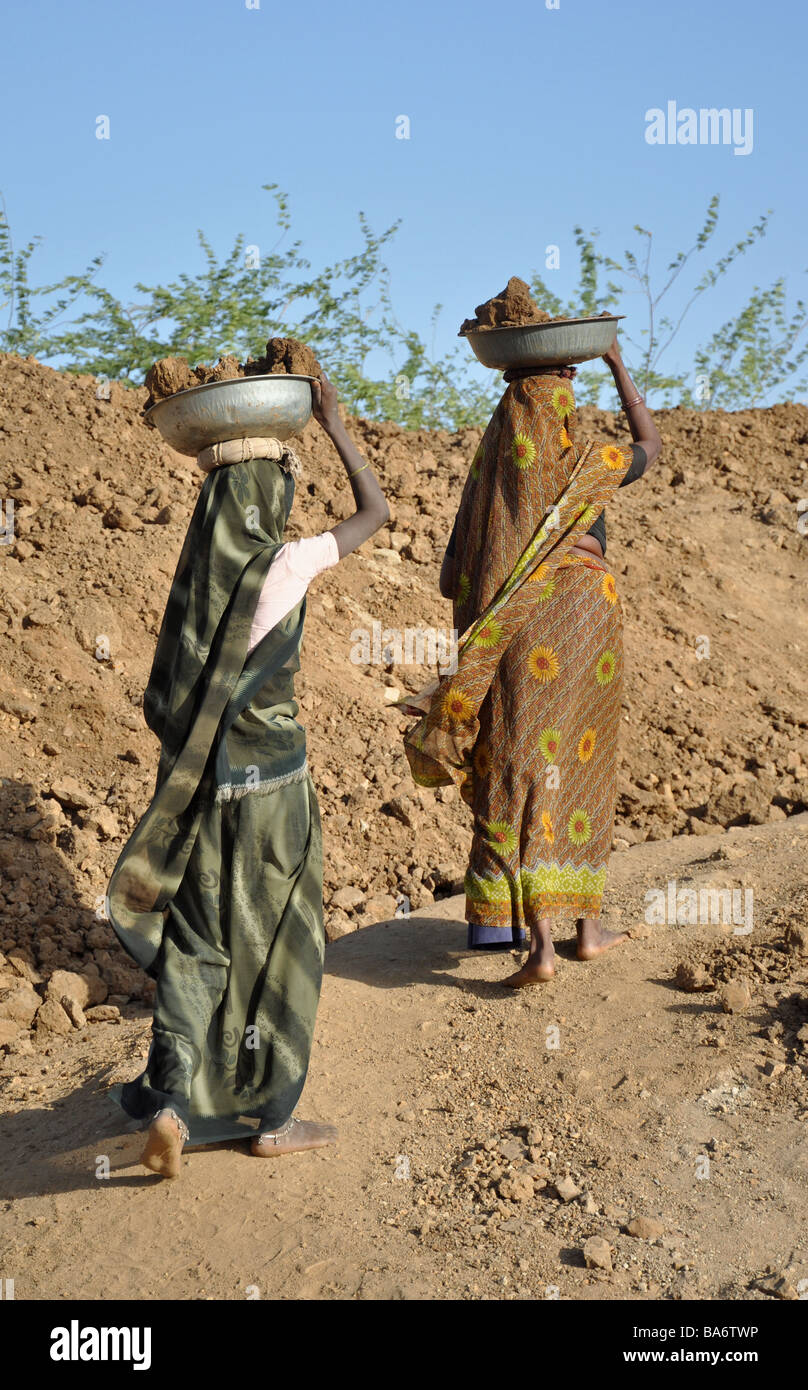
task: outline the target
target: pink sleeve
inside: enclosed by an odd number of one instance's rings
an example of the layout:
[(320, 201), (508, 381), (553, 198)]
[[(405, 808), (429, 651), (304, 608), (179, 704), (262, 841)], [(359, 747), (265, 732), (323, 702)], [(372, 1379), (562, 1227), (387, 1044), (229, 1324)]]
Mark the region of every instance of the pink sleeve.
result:
[(336, 541), (333, 532), (329, 531), (310, 538), (306, 538), (289, 543), (284, 547), (287, 557), (287, 564), (297, 577), (307, 584), (318, 574), (338, 563), (339, 555)]
[(266, 576), (253, 617), (248, 652), (302, 600), (311, 581), (316, 575), (338, 563), (339, 555), (336, 540), (330, 531), (314, 537), (284, 544), (277, 553)]

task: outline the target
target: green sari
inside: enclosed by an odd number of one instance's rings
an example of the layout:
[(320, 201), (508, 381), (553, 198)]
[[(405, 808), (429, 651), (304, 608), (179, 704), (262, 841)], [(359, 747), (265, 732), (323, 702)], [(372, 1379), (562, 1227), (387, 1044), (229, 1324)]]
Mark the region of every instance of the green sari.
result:
[(252, 617), (271, 562), (279, 550), (294, 494), (294, 480), (275, 460), (255, 459), (217, 469), (205, 478), (172, 583), (144, 702), (145, 718), (161, 745), (154, 797), (116, 863), (108, 889), (109, 920), (126, 950), (157, 982), (151, 1050), (143, 1074), (112, 1093), (128, 1114), (144, 1120), (167, 1105), (179, 1112), (197, 1143), (244, 1133), (246, 1116), (273, 1130), (284, 1123), (295, 1108), (305, 1081), (323, 970), (322, 855), (319, 811), (306, 760), (305, 730), (298, 724), (294, 688), (305, 615), (305, 599), (248, 653)]

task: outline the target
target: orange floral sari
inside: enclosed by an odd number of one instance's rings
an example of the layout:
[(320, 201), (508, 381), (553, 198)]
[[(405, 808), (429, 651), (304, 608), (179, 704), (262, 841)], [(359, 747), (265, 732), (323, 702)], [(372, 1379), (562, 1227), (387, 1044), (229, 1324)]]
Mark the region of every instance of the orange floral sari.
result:
[(429, 787), (455, 783), (474, 813), (474, 834), (465, 884), (470, 946), (511, 945), (540, 917), (598, 916), (611, 844), (616, 788), (617, 739), (622, 690), (622, 614), (614, 580), (604, 559), (572, 553), (631, 466), (631, 452), (604, 441), (574, 442), (574, 394), (569, 381), (538, 375), (511, 382), (499, 402), (473, 460), (461, 500), (456, 524), (454, 622), (461, 633), (456, 670), (409, 704), (424, 712), (405, 737), (405, 750), (415, 782)]

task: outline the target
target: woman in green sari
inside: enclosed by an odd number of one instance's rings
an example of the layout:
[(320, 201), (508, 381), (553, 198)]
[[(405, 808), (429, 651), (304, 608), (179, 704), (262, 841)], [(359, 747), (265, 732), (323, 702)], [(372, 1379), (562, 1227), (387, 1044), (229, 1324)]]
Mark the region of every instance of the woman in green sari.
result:
[(313, 416), (330, 436), (344, 464), (357, 506), (354, 514), (324, 535), (284, 546), (283, 533), (292, 505), (298, 461), (293, 449), (277, 440), (233, 441), (199, 456), (207, 475), (190, 523), (169, 595), (144, 702), (144, 717), (161, 744), (155, 794), (115, 865), (108, 891), (110, 921), (123, 946), (157, 983), (151, 1048), (144, 1073), (112, 1093), (128, 1114), (150, 1124), (142, 1163), (164, 1177), (178, 1176), (182, 1146), (251, 1135), (253, 1155), (266, 1156), (319, 1146), (336, 1140), (334, 1127), (300, 1121), (293, 1116), (306, 1078), (323, 969), (322, 852), (320, 818), (294, 695), (309, 579), (357, 547), (387, 521), (389, 512), (378, 482), (352, 442), (338, 414), (336, 390), (324, 375), (312, 384)]

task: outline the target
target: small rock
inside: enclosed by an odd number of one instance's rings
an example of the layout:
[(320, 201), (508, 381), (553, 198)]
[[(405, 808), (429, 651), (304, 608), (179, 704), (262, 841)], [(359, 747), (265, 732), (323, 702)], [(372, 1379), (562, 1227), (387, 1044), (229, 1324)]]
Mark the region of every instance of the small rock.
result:
[(644, 1216), (638, 1216), (629, 1221), (625, 1228), (627, 1234), (639, 1239), (651, 1241), (661, 1237), (664, 1233), (664, 1225), (656, 1219)]
[(364, 894), (360, 889), (350, 886), (345, 886), (335, 892), (330, 901), (332, 907), (348, 911), (360, 905), (364, 900)]
[(48, 997), (41, 1003), (36, 1015), (36, 1024), (38, 1029), (42, 1029), (64, 1035), (70, 1035), (73, 1031), (73, 1023), (60, 1002), (53, 998)]
[(781, 1275), (773, 1275), (758, 1282), (758, 1286), (765, 1292), (779, 1299), (787, 1301), (800, 1300), (801, 1294), (797, 1287), (797, 1275), (791, 1268), (787, 1268)]
[(41, 1003), (40, 997), (29, 982), (20, 981), (18, 985), (5, 989), (0, 989), (0, 1019), (11, 1021), (23, 1027), (28, 1027), (32, 1022)]
[(674, 979), (677, 988), (688, 993), (715, 989), (715, 984), (703, 964), (694, 964), (690, 962), (680, 962), (676, 968)]
[(524, 1164), (522, 1171), (523, 1171), (529, 1176), (541, 1187), (546, 1186), (548, 1181), (552, 1179), (552, 1174), (547, 1164), (532, 1162)]
[(328, 942), (333, 942), (357, 930), (357, 923), (353, 921), (343, 912), (331, 912), (327, 918), (325, 924), (325, 934)]
[(0, 692), (0, 710), (11, 715), (22, 723), (35, 721), (39, 713), (38, 707), (31, 702), (15, 695), (11, 692)]
[(720, 995), (723, 1012), (728, 1013), (741, 1013), (749, 1007), (752, 997), (750, 987), (743, 981), (729, 981), (721, 986)]
[(709, 819), (726, 827), (743, 824), (761, 824), (767, 822), (771, 797), (770, 793), (758, 780), (744, 781), (738, 779), (733, 785), (720, 793), (709, 803), (708, 810)]
[(372, 896), (366, 901), (364, 909), (365, 915), (372, 917), (376, 920), (381, 921), (394, 917), (398, 901), (390, 894), (381, 893)]
[(60, 1000), (62, 1007), (76, 1030), (86, 1027), (87, 1020), (81, 1005), (74, 999), (69, 996), (65, 995)]
[(34, 602), (25, 616), (29, 625), (36, 626), (47, 626), (57, 623), (61, 616), (60, 610), (56, 605), (43, 602)]
[(565, 1176), (555, 1181), (555, 1189), (560, 1199), (565, 1203), (569, 1203), (579, 1196), (581, 1191), (569, 1176)]
[(119, 1007), (112, 1005), (104, 1004), (92, 1007), (86, 1010), (85, 1016), (87, 1021), (91, 1023), (109, 1022), (114, 1023), (120, 1022), (121, 1017)]
[(108, 529), (126, 531), (130, 532), (141, 529), (143, 522), (124, 507), (118, 506), (113, 506), (104, 513), (103, 520), (103, 526)]
[(28, 954), (21, 951), (12, 950), (8, 955), (8, 964), (11, 965), (16, 974), (30, 984), (35, 985), (42, 983), (43, 977), (30, 958)]
[(100, 977), (63, 970), (57, 970), (48, 978), (47, 997), (54, 998), (60, 1003), (65, 996), (71, 999), (83, 1010), (89, 1005), (101, 1004), (107, 997), (108, 991), (106, 985)]
[(613, 1268), (612, 1261), (612, 1250), (610, 1244), (604, 1237), (595, 1235), (587, 1239), (583, 1247), (583, 1253), (586, 1267), (592, 1269), (599, 1269), (611, 1272)]
[(71, 810), (82, 810), (89, 809), (92, 804), (92, 798), (74, 777), (65, 776), (51, 781), (50, 788), (50, 794), (64, 807)]
[(783, 936), (790, 951), (797, 954), (808, 955), (808, 923), (790, 922)]
[(501, 1198), (515, 1202), (522, 1202), (533, 1199), (534, 1194), (533, 1181), (525, 1174), (516, 1172), (501, 1179), (498, 1186), (498, 1191)]
[(408, 828), (416, 828), (418, 821), (418, 816), (415, 806), (405, 797), (393, 797), (382, 805), (381, 812), (397, 819)]
[(0, 1018), (0, 1047), (12, 1042), (21, 1035), (22, 1027), (17, 1021), (11, 1019)]
[(434, 558), (434, 547), (432, 541), (422, 534), (417, 534), (403, 549), (403, 556), (418, 563), (430, 563)]
[(96, 832), (104, 839), (113, 839), (120, 836), (120, 827), (116, 817), (109, 807), (101, 806), (91, 812), (83, 819), (82, 824), (88, 829)]

